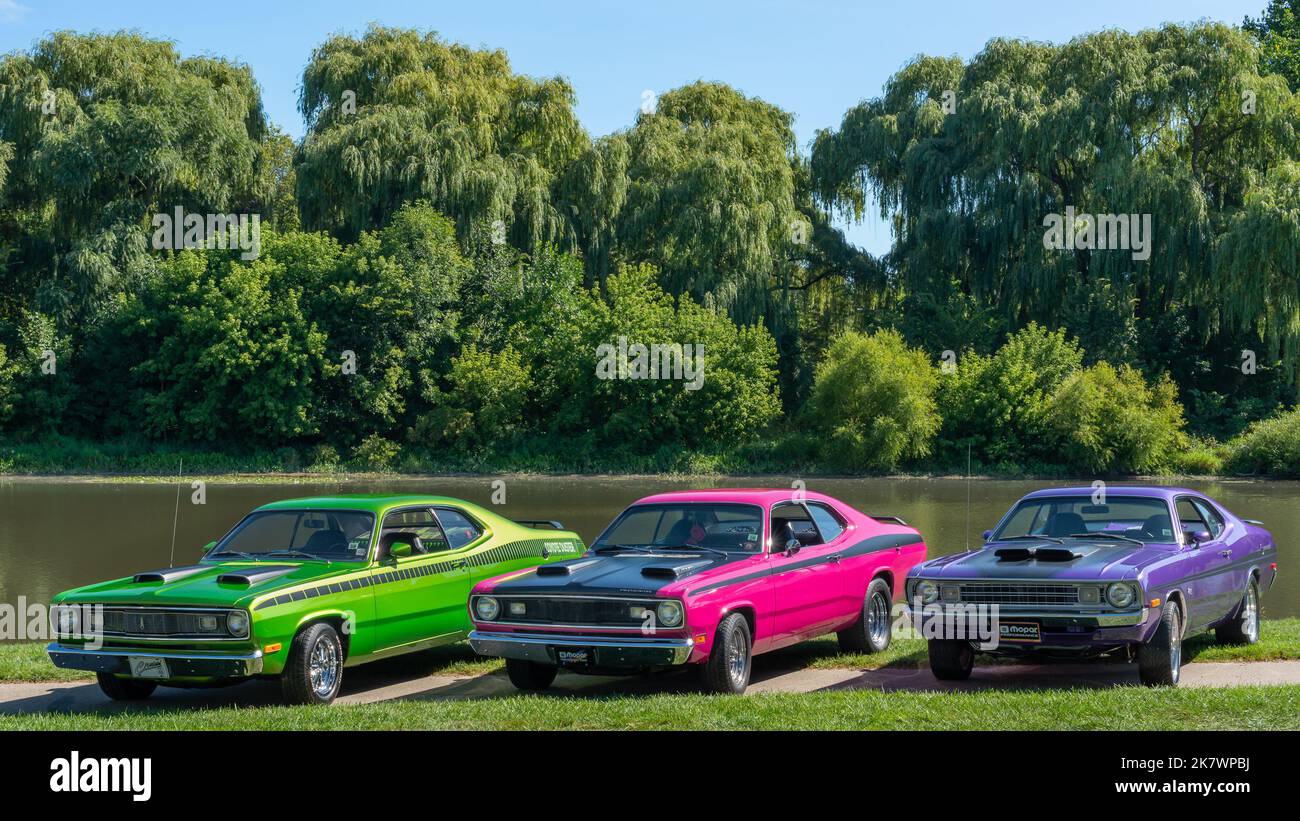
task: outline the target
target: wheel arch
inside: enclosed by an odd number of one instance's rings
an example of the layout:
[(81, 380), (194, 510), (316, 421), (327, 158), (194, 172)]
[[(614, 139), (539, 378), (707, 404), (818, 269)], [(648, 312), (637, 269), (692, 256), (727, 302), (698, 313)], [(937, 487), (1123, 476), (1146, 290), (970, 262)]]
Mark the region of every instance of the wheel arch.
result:
[(338, 635), (342, 646), (344, 661), (348, 658), (350, 651), (351, 630), (346, 628), (345, 624), (351, 621), (355, 624), (355, 613), (338, 609), (332, 610), (318, 611), (305, 615), (299, 619), (293, 633), (293, 638), (297, 637), (302, 631), (318, 623), (326, 623), (333, 627)]

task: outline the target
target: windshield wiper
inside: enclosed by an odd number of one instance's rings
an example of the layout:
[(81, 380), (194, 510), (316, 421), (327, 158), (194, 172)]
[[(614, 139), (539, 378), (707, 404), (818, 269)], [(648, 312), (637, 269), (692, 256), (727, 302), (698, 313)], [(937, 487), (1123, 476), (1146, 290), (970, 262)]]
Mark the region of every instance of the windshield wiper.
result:
[(1118, 534), (1105, 532), (1099, 532), (1095, 533), (1070, 534), (1068, 538), (1077, 539), (1084, 539), (1107, 538), (1127, 541), (1144, 547), (1145, 543), (1137, 539)]
[(646, 553), (652, 552), (644, 547), (633, 545), (611, 544), (594, 547), (593, 552), (597, 554), (627, 551)]
[(228, 556), (236, 556), (253, 561), (258, 561), (257, 555), (242, 551), (232, 550), (223, 550), (221, 551), (209, 554), (203, 558), (214, 558)]
[(1023, 535), (1000, 537), (991, 541), (996, 542), (1019, 540), (1039, 540), (1048, 541), (1060, 544), (1063, 544), (1063, 539), (1044, 535), (1021, 534)]
[(327, 564), (333, 563), (330, 559), (294, 549), (287, 549), (285, 550), (279, 550), (271, 551), (265, 554), (267, 556), (278, 556), (301, 557), (313, 560), (323, 561)]
[(662, 546), (658, 549), (665, 551), (708, 551), (724, 557), (729, 556), (726, 552), (722, 550), (710, 547), (703, 546), (683, 545), (677, 546)]

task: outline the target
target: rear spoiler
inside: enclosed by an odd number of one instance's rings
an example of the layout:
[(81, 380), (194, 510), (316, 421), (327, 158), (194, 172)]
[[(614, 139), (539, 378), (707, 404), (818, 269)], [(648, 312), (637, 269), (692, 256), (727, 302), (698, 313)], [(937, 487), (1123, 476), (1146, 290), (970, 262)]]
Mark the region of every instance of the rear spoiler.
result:
[(556, 520), (549, 520), (517, 519), (514, 522), (521, 525), (532, 527), (540, 527), (545, 526), (555, 530), (563, 530), (565, 529), (562, 523)]
[(900, 517), (889, 515), (882, 515), (868, 514), (871, 519), (882, 522), (890, 522), (904, 526), (911, 526)]

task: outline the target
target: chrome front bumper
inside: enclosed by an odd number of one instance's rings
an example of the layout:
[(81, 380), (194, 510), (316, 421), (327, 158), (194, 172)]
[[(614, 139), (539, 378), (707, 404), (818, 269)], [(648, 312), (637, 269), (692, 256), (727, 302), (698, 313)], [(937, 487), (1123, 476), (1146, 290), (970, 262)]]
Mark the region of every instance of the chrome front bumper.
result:
[[(1009, 606), (999, 606), (998, 616), (1000, 620), (1034, 619), (1039, 620), (1070, 620), (1095, 622), (1096, 628), (1113, 627), (1126, 627), (1146, 624), (1149, 616), (1149, 609), (1145, 607), (1138, 611), (1115, 613), (1090, 612), (1083, 610), (1016, 609)], [(936, 618), (943, 618), (945, 614), (937, 612), (931, 613), (927, 608), (944, 605), (925, 605), (921, 610), (921, 619)], [(909, 605), (904, 605), (908, 619), (915, 619), (915, 609)]]
[(263, 655), (261, 649), (245, 654), (165, 651), (148, 648), (103, 648), (92, 650), (81, 647), (56, 643), (48, 644), (47, 652), (56, 667), (129, 675), (128, 656), (166, 659), (171, 678), (242, 678), (260, 674), (263, 668)]
[(594, 657), (592, 668), (639, 668), (672, 666), (686, 664), (696, 643), (690, 638), (652, 639), (484, 632), (475, 630), (470, 633), (469, 642), (473, 650), (480, 655), (530, 661), (550, 665), (559, 665), (557, 649), (590, 649)]

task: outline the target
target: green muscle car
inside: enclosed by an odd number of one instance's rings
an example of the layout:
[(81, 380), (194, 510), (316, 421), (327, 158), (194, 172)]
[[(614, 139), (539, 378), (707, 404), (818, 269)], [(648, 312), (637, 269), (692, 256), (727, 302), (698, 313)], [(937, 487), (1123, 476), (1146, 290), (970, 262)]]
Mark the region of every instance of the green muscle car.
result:
[(550, 521), (515, 522), (469, 502), (438, 496), (342, 495), (275, 502), (254, 510), (218, 542), (210, 544), (199, 564), (158, 570), (66, 591), (54, 598), (52, 612), (56, 640), (47, 647), (53, 663), (60, 667), (96, 671), (101, 689), (113, 699), (144, 699), (158, 686), (196, 687), (232, 683), (254, 677), (279, 677), (287, 702), (325, 704), (337, 697), (344, 667), (462, 640), (471, 628), (466, 603), (472, 585), (489, 577), (551, 561), (577, 558), (585, 549), (579, 536)]

